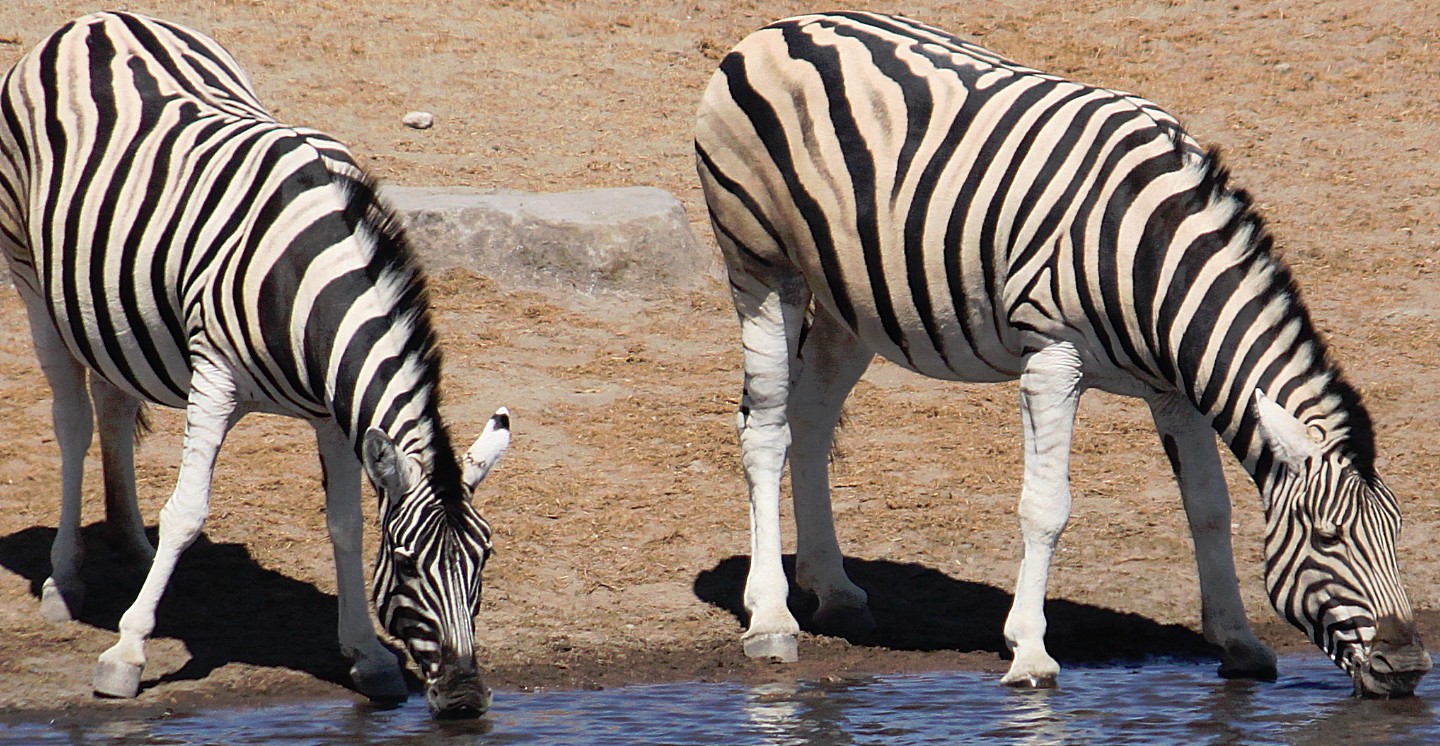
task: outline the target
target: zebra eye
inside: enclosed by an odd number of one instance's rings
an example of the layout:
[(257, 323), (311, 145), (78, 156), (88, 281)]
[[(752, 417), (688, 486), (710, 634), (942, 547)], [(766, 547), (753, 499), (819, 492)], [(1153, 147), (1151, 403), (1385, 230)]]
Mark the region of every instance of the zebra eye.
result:
[(1343, 537), (1339, 528), (1335, 526), (1321, 525), (1317, 525), (1313, 532), (1312, 539), (1317, 547), (1323, 549), (1332, 549), (1340, 545)]
[(413, 553), (406, 549), (402, 548), (396, 548), (392, 554), (392, 564), (396, 572), (401, 578), (408, 579), (414, 578), (418, 576), (418, 572), (414, 558)]

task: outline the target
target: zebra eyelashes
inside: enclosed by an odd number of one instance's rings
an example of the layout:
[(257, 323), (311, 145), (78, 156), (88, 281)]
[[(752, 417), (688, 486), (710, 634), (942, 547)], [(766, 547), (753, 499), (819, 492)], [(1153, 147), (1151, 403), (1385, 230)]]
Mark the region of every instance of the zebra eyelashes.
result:
[(463, 478), (468, 489), (473, 492), (507, 450), (511, 439), (509, 413), (507, 408), (502, 407), (492, 416), (481, 435), (463, 456)]

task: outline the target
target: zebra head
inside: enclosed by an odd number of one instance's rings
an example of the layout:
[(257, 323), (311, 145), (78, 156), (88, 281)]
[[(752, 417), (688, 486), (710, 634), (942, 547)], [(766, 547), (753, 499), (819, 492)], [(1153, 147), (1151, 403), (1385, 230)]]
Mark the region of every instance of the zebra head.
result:
[(1386, 697), (1410, 695), (1433, 664), (1417, 633), (1409, 600), (1399, 578), (1395, 550), (1402, 522), (1396, 498), (1377, 476), (1362, 474), (1338, 448), (1326, 448), (1326, 433), (1318, 426), (1307, 427), (1294, 416), (1257, 390), (1255, 397), (1258, 431), (1277, 463), (1266, 488), (1266, 583), (1271, 602), (1276, 611), (1302, 630), (1353, 678), (1357, 695)]
[(381, 496), (381, 544), (375, 569), (372, 600), (385, 630), (403, 642), (424, 679), (427, 701), (434, 717), (476, 717), (489, 708), (491, 693), (481, 680), (475, 658), (474, 621), (481, 597), (481, 571), (492, 548), (490, 527), (472, 505), (471, 494), (505, 452), (510, 440), (508, 412), (502, 408), (492, 417), (481, 436), (463, 456), (463, 469), (456, 468), (449, 453), (435, 456), (450, 459), (450, 474), (398, 449), (388, 436), (375, 428), (367, 432), (363, 444), (363, 464)]

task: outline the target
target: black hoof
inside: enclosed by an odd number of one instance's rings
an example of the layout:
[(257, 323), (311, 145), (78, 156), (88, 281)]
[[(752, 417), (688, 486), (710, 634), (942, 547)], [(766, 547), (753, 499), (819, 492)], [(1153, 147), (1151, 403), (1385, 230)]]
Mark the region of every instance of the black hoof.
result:
[(877, 625), (867, 605), (828, 608), (822, 607), (816, 611), (811, 620), (812, 629), (817, 633), (842, 638), (852, 642), (859, 642), (869, 638), (876, 631)]

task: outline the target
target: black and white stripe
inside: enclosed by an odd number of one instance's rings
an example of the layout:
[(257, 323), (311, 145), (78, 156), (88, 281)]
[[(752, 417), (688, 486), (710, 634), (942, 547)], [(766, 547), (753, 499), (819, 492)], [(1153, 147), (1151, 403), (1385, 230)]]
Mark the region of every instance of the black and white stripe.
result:
[[(1205, 152), (1166, 111), (1143, 99), (1024, 68), (971, 43), (905, 18), (864, 13), (837, 13), (780, 20), (743, 40), (721, 63), (702, 99), (695, 138), (698, 168), (742, 323), (746, 377), (739, 432), (751, 494), (755, 544), (746, 598), (753, 620), (744, 640), (751, 654), (791, 657), (795, 623), (786, 610), (778, 560), (778, 484), (787, 451), (795, 481), (800, 583), (821, 596), (818, 623), (844, 628), (869, 625), (864, 593), (843, 576), (830, 516), (824, 458), (846, 393), (876, 353), (928, 376), (967, 381), (1020, 379), (1027, 440), (1026, 479), (1020, 510), (1026, 553), (1006, 634), (1016, 656), (1006, 683), (1046, 683), (1058, 669), (1043, 649), (1043, 596), (1050, 555), (1069, 515), (1068, 455), (1075, 401), (1087, 387), (1142, 397), (1150, 403), (1182, 490), (1200, 565), (1207, 637), (1224, 649), (1222, 674), (1273, 675), (1273, 654), (1253, 637), (1240, 604), (1229, 543), (1229, 502), (1214, 451), (1216, 432), (1256, 478), (1268, 515), (1267, 577), (1275, 607), (1324, 647), (1366, 691), (1401, 692), (1418, 681), (1419, 647), (1393, 556), (1400, 520), (1394, 498), (1375, 473), (1372, 421), (1331, 359), (1247, 194), (1231, 188), (1214, 152)], [(1402, 651), (1415, 664), (1376, 684), (1369, 659)], [(1311, 549), (1336, 534), (1339, 549)]]
[[(121, 642), (102, 657), (96, 690), (133, 697), (157, 599), (180, 552), (192, 541), (208, 514), (210, 464), (228, 428), (246, 412), (266, 410), (314, 422), (326, 475), (328, 513), (340, 582), (342, 647), (355, 658), (357, 685), (376, 696), (404, 696), (404, 683), (392, 655), (374, 638), (360, 577), (359, 474), (362, 461), (382, 495), (384, 548), (377, 563), (375, 594), (383, 624), (403, 638), (445, 709), (483, 709), (473, 647), (481, 568), (490, 548), (490, 529), (471, 504), (476, 458), (493, 463), (509, 438), (493, 437), (464, 464), (457, 460), (439, 411), (440, 357), (429, 315), (424, 278), (394, 214), (377, 198), (375, 185), (342, 144), (315, 130), (278, 123), (262, 106), (235, 60), (214, 41), (181, 26), (129, 13), (98, 13), (70, 22), (31, 51), (6, 75), (0, 99), (0, 243), (30, 315), (38, 353), (56, 396), (56, 425), (66, 473), (61, 529), (51, 556), (55, 567), (42, 604), (53, 617), (75, 612), (81, 591), (74, 521), (78, 521), (79, 465), (90, 437), (91, 408), (83, 392), (88, 373), (103, 442), (124, 443), (121, 467), (131, 460), (127, 435), (140, 401), (187, 408), (186, 456), (176, 490), (161, 517), (161, 544), (145, 588), (121, 626)], [(132, 507), (128, 539), (141, 555), (150, 551)], [(406, 573), (393, 568), (400, 550), (410, 553)], [(133, 502), (133, 484), (116, 486)], [(490, 429), (509, 432), (500, 415)]]

